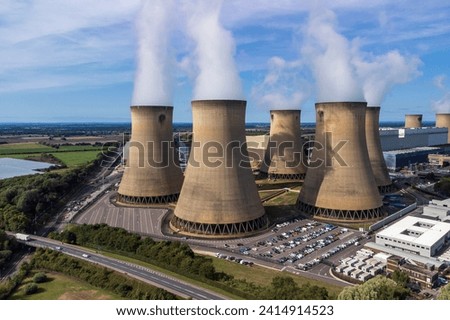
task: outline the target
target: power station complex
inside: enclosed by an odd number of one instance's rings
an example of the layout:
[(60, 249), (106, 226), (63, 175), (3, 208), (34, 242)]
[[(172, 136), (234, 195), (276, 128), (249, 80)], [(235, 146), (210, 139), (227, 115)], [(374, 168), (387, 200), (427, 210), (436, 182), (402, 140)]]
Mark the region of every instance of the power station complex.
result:
[[(193, 120), (193, 138), (190, 156), (184, 176), (179, 166), (173, 141), (172, 122), (173, 107), (167, 106), (131, 106), (132, 130), (128, 163), (118, 190), (117, 203), (124, 206), (147, 206), (177, 202), (169, 226), (176, 233), (201, 237), (236, 237), (248, 235), (269, 228), (270, 222), (261, 201), (250, 164), (245, 135), (245, 119), (246, 101), (236, 100), (193, 100), (192, 104)], [(380, 137), (379, 119), (380, 107), (368, 107), (366, 102), (325, 102), (316, 104), (316, 127), (314, 144), (306, 149), (301, 137), (300, 110), (270, 110), (270, 132), (267, 145), (263, 154), (260, 172), (269, 179), (303, 180), (303, 185), (297, 200), (298, 211), (321, 220), (334, 221), (369, 221), (379, 219), (385, 215), (381, 194), (392, 191), (392, 185), (383, 155)], [(413, 133), (422, 126), (422, 115), (405, 115), (405, 129), (399, 129), (397, 139), (409, 129)], [(436, 121), (436, 134), (447, 133), (450, 126), (450, 114), (436, 114)], [(444, 143), (450, 142), (450, 137)]]

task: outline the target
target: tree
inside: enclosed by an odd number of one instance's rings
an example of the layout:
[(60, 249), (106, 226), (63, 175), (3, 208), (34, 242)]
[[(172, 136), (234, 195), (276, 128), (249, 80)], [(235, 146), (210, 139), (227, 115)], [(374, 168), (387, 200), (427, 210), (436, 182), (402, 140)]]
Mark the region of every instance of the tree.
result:
[(278, 276), (274, 277), (268, 290), (265, 299), (282, 300), (294, 300), (299, 294), (300, 290), (299, 286), (295, 282), (292, 277), (284, 276)]
[(48, 279), (48, 278), (45, 273), (39, 272), (40, 273), (36, 273), (33, 278), (33, 282), (38, 283), (43, 283), (47, 281)]
[(436, 298), (439, 300), (450, 300), (450, 284), (447, 284), (446, 286), (442, 288), (440, 293), (438, 297)]
[(26, 285), (24, 290), (26, 295), (31, 295), (37, 293), (38, 289), (38, 287), (35, 283), (31, 283), (27, 285)]
[(409, 294), (409, 290), (404, 288), (396, 283), (394, 280), (387, 278), (383, 276), (378, 276), (360, 285), (347, 287), (339, 294), (338, 299), (341, 300), (399, 300), (406, 299)]
[(399, 285), (406, 288), (407, 285), (409, 281), (409, 277), (408, 274), (400, 270), (395, 270), (391, 275), (392, 280), (393, 280)]

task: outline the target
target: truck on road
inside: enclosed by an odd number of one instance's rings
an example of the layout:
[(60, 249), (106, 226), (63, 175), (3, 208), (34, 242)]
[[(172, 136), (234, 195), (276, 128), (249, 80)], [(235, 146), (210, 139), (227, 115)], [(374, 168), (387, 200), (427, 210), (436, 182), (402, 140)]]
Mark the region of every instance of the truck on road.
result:
[(30, 240), (30, 236), (26, 234), (18, 233), (17, 232), (15, 236), (17, 240), (28, 241)]

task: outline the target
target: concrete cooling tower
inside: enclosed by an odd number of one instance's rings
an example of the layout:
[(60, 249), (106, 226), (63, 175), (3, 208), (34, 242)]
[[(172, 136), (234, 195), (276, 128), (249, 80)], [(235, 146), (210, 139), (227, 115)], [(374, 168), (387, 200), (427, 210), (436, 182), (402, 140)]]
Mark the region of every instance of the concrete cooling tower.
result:
[(193, 118), (193, 143), (182, 189), (173, 217), (170, 223), (172, 229), (180, 233), (193, 234), (197, 236), (230, 237), (252, 233), (268, 226), (268, 220), (261, 202), (250, 166), (245, 141), (245, 114), (246, 102), (238, 100), (198, 100), (192, 102)]
[(448, 133), (448, 138), (447, 143), (450, 143), (450, 113), (439, 113), (437, 114), (436, 115), (436, 127), (439, 127), (448, 128), (449, 132)]
[(173, 107), (157, 106), (131, 106), (132, 132), (129, 151), (129, 160), (124, 172), (123, 177), (118, 190), (117, 202), (122, 204), (143, 205), (166, 203), (176, 201), (180, 192), (183, 180), (183, 174), (177, 163), (173, 141), (172, 119)]
[(380, 107), (367, 107), (365, 120), (366, 122), (365, 128), (368, 153), (370, 162), (374, 176), (376, 184), (380, 192), (383, 193), (391, 192), (393, 188), (389, 175), (382, 151), (381, 146), (379, 128), (379, 121)]
[(327, 220), (371, 220), (383, 216), (382, 203), (375, 181), (369, 159), (365, 131), (365, 122), (366, 102), (330, 102), (328, 103), (316, 103), (316, 139), (309, 166), (303, 186), (296, 205), (302, 212)]
[(300, 123), (300, 110), (270, 110), (271, 121), (269, 142), (260, 171), (271, 178), (280, 179), (304, 179), (306, 172), (306, 167), (303, 162), (303, 154)]
[(421, 128), (422, 126), (422, 115), (420, 114), (408, 114), (406, 115), (405, 116), (405, 128)]

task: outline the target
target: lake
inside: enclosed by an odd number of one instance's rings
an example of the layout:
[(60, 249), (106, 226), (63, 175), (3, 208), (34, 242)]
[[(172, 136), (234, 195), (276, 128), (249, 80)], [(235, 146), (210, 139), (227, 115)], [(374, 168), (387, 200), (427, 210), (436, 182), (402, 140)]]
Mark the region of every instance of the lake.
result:
[(40, 170), (48, 168), (54, 165), (53, 164), (42, 162), (32, 161), (19, 159), (5, 158), (0, 158), (0, 179), (10, 178), (18, 176), (40, 173), (40, 172), (35, 170)]

